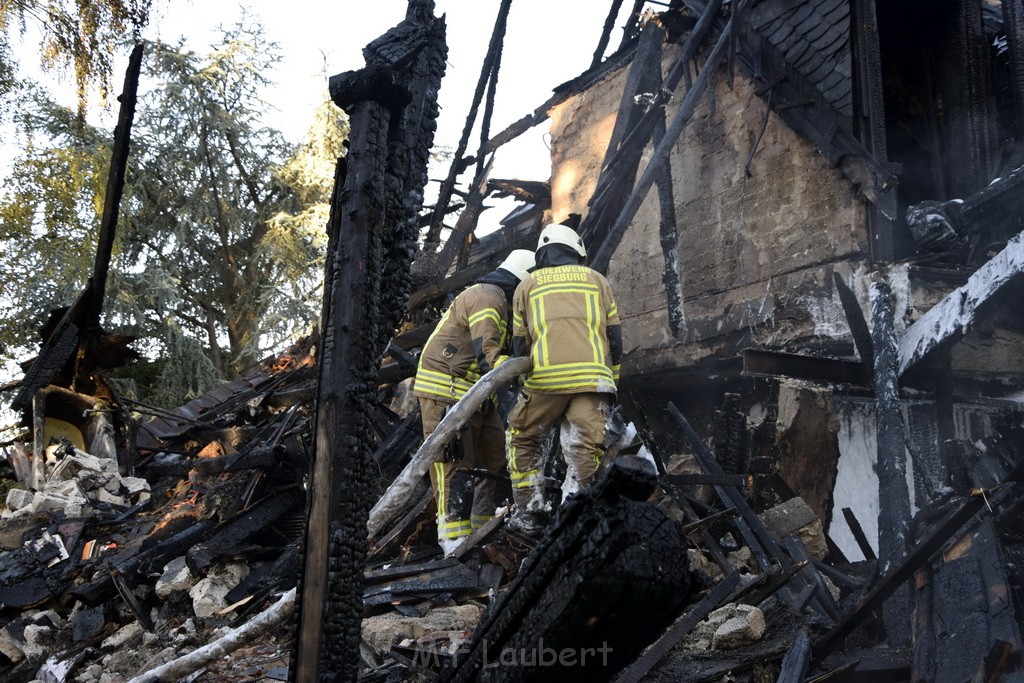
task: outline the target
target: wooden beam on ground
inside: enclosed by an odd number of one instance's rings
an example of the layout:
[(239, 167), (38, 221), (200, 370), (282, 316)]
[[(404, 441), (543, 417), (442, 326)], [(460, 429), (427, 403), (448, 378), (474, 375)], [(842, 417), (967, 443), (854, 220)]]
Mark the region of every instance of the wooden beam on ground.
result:
[(905, 331), (899, 341), (899, 371), (901, 375), (938, 348), (949, 346), (956, 342), (1001, 304), (1011, 302), (1000, 296), (1010, 284), (1021, 279), (1024, 272), (1024, 231), (1010, 240), (1004, 249), (982, 266), (969, 277), (967, 283), (951, 292)]
[(740, 574), (734, 571), (726, 576), (694, 606), (669, 627), (661, 637), (645, 649), (643, 653), (614, 679), (615, 683), (638, 683), (676, 646), (702, 621), (713, 611), (722, 605), (740, 581)]
[(820, 663), (837, 648), (860, 626), (901, 586), (921, 567), (985, 505), (985, 496), (980, 492), (969, 498), (937, 524), (899, 563), (891, 568), (842, 620), (839, 624), (814, 646), (813, 661)]
[(775, 683), (801, 683), (804, 679), (810, 664), (811, 646), (810, 641), (805, 631), (801, 629), (793, 643), (782, 661), (780, 673)]

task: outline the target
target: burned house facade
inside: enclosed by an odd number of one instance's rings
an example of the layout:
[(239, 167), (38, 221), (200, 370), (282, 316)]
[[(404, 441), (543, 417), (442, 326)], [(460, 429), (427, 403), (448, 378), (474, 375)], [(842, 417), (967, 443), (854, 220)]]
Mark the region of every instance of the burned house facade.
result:
[[(854, 558), (860, 554), (840, 509), (852, 508), (875, 543), (878, 513), (874, 402), (870, 390), (871, 358), (862, 355), (850, 313), (870, 320), (869, 290), (873, 280), (887, 280), (893, 292), (895, 333), (904, 338), (917, 321), (995, 254), (1010, 249), (1020, 229), (1021, 95), (1020, 8), (1011, 2), (893, 3), (765, 0), (745, 10), (740, 2), (730, 28), (736, 55), (715, 72), (699, 105), (668, 154), (669, 193), (650, 191), (615, 248), (606, 268), (622, 310), (625, 347), (623, 387), (638, 405), (663, 405), (668, 398), (702, 422), (709, 438), (722, 420), (724, 395), (738, 393), (748, 435), (741, 471), (755, 463), (777, 469), (826, 521), (833, 538)], [(1003, 427), (1020, 426), (1024, 352), (1017, 284), (1010, 283), (985, 298), (990, 315), (967, 315), (957, 333), (902, 371), (900, 407), (905, 424), (914, 501), (931, 502), (948, 486), (955, 467), (940, 442), (976, 442)], [(613, 140), (624, 94), (639, 99), (657, 94), (635, 90), (629, 63), (551, 109), (552, 126), (551, 215), (587, 214), (601, 178)], [(685, 48), (687, 33), (665, 43), (660, 68), (667, 75)], [(677, 116), (687, 89), (682, 84), (666, 109), (667, 121)], [(697, 74), (713, 43), (711, 38), (687, 69)], [(640, 167), (651, 162), (652, 142)]]

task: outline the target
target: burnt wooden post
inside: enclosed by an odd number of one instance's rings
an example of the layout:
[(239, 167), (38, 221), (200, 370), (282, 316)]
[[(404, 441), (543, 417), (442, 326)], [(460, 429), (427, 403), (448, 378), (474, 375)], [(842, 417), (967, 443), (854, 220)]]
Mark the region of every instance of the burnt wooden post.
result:
[(405, 21), (363, 49), (368, 68), (333, 76), (329, 85), (333, 101), (348, 112), (350, 123), (348, 155), (339, 161), (328, 227), (329, 244), (326, 262), (314, 452), (310, 470), (306, 529), (298, 615), (298, 634), (292, 675), (296, 682), (354, 680), (358, 674), (363, 572), (367, 550), (367, 519), (372, 499), (368, 465), (373, 442), (371, 416), (377, 384), (377, 362), (405, 306), (410, 284), (409, 270), (430, 149), (438, 110), (435, 99), (445, 67), (444, 22), (433, 17), (433, 0), (411, 0)]
[[(899, 403), (898, 360), (891, 289), (887, 282), (877, 282), (871, 285), (870, 295), (874, 365), (874, 380), (877, 446), (877, 471), (879, 482), (879, 555), (881, 573), (886, 574), (904, 558), (910, 546), (909, 527), (911, 516), (907, 478), (904, 427)], [(908, 587), (902, 584), (883, 605), (884, 620), (888, 642), (892, 646), (909, 643), (909, 626)]]
[(92, 368), (75, 368), (76, 359), (88, 355), (91, 340), (83, 334), (88, 331), (96, 332), (99, 328), (106, 282), (115, 236), (118, 214), (125, 181), (143, 52), (143, 44), (136, 44), (130, 56), (122, 93), (118, 98), (121, 104), (114, 134), (111, 162), (106, 187), (93, 272), (86, 287), (64, 314), (45, 340), (37, 358), (26, 373), (21, 388), (10, 405), (15, 411), (31, 409), (35, 393), (53, 382), (73, 388), (78, 375), (88, 375)]
[[(884, 164), (888, 158), (880, 43), (877, 20), (876, 0), (853, 0), (851, 7), (851, 39), (854, 58), (854, 87), (855, 99), (860, 102), (857, 113), (861, 144), (877, 159)], [(887, 192), (879, 196), (879, 203), (872, 203), (868, 213), (869, 229), (871, 236), (869, 247), (873, 260), (888, 261), (895, 259), (895, 250), (893, 238), (893, 224), (896, 213), (896, 192)]]
[(130, 144), (131, 131), (135, 112), (139, 79), (143, 54), (143, 44), (137, 44), (131, 53), (122, 93), (118, 98), (121, 104), (118, 121), (115, 128), (111, 162), (107, 181), (93, 273), (89, 281), (90, 296), (86, 312), (86, 328), (99, 327), (106, 282), (113, 248), (119, 210), (124, 187)]
[(1024, 8), (1018, 0), (1001, 0), (1001, 7), (1003, 11), (1004, 25), (1009, 45), (1012, 68), (1012, 86), (1014, 98), (1014, 109), (1017, 127), (1016, 136), (1020, 139), (1024, 130)]

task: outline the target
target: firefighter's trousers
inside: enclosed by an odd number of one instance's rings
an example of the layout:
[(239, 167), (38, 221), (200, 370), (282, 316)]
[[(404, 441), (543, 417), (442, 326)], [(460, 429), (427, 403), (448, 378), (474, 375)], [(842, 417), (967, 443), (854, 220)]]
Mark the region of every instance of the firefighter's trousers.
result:
[(548, 432), (561, 417), (565, 420), (562, 430), (562, 452), (567, 464), (574, 470), (582, 489), (592, 483), (603, 454), (607, 419), (610, 407), (611, 395), (606, 393), (586, 393), (564, 394), (533, 393), (524, 391), (509, 416), (507, 455), (515, 503), (522, 510), (526, 510), (543, 478), (540, 469), (541, 449)]
[[(497, 475), (505, 475), (504, 430), (502, 422), (493, 402), (486, 400), (482, 407), (471, 416), (461, 432), (462, 457), (454, 462), (443, 456), (430, 467), (430, 476), (435, 501), (437, 505), (438, 533), (440, 539), (454, 540), (467, 536), (493, 516), (498, 503), (496, 499), (498, 482), (493, 478), (474, 477), (461, 471), (465, 469), (483, 469)], [(420, 397), (419, 400), (425, 440), (434, 431), (451, 404), (438, 400)]]

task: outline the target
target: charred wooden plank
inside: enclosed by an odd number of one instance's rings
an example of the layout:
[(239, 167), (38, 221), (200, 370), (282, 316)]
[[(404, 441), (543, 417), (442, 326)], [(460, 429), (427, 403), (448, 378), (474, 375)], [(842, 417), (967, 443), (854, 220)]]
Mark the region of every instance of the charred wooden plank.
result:
[(250, 510), (243, 512), (233, 519), (220, 526), (210, 539), (191, 548), (186, 554), (186, 564), (194, 574), (200, 574), (217, 560), (230, 554), (241, 544), (297, 507), (304, 500), (304, 496), (297, 490), (293, 489), (286, 492), (277, 492), (269, 496)]
[(454, 558), (460, 559), (466, 555), (480, 543), (487, 538), (497, 529), (503, 524), (505, 518), (508, 513), (508, 508), (506, 507), (477, 529), (458, 546), (452, 554)]
[(780, 352), (763, 349), (744, 349), (743, 354), (743, 374), (749, 376), (777, 377), (781, 376), (816, 381), (825, 381), (845, 384), (866, 385), (870, 380), (870, 374), (862, 364), (838, 359)]
[(740, 581), (740, 574), (734, 571), (726, 576), (695, 605), (677, 620), (628, 667), (615, 678), (615, 683), (637, 683), (695, 628), (698, 623), (703, 620), (713, 611), (722, 605)]
[(811, 647), (810, 640), (805, 631), (801, 630), (783, 659), (780, 673), (775, 683), (801, 683), (804, 679), (810, 664)]
[[(590, 493), (572, 497), (559, 509), (558, 514), (509, 586), (498, 595), (477, 626), (465, 657), (450, 677), (452, 681), (475, 680), (485, 657), (484, 646), (490, 654), (505, 649), (535, 653), (542, 647), (558, 650), (569, 647), (580, 653), (589, 648), (593, 656), (574, 670), (591, 674), (626, 665), (674, 617), (685, 600), (690, 580), (685, 558), (685, 541), (678, 524), (670, 521), (656, 505), (626, 498), (622, 493), (641, 489), (641, 479), (655, 486), (655, 468), (621, 469), (622, 457), (612, 463)], [(518, 666), (504, 667), (494, 678), (505, 680), (534, 675), (540, 670), (521, 660)]]
[(688, 524), (683, 527), (685, 533), (690, 534), (700, 532), (706, 530), (719, 523), (735, 518), (740, 513), (733, 506), (722, 511)]
[(984, 506), (984, 497), (979, 494), (970, 497), (938, 523), (902, 560), (888, 571), (869, 593), (862, 598), (857, 604), (830, 633), (814, 646), (814, 662), (820, 662), (834, 650), (877, 609), (965, 524)]
[(860, 524), (851, 508), (846, 507), (842, 509), (843, 515), (862, 553), (867, 560), (873, 560), (877, 559), (874, 550), (871, 546)]
[[(723, 572), (731, 571), (731, 566), (718, 544), (706, 528), (698, 531), (705, 550), (711, 554), (713, 559)], [(688, 519), (691, 520), (691, 524), (697, 524), (708, 517), (701, 518), (696, 512), (687, 497), (666, 482), (662, 486), (663, 490), (667, 489), (667, 491), (681, 508)], [(736, 510), (733, 506), (730, 510)], [(735, 514), (739, 514), (737, 510)]]
[(838, 271), (833, 271), (833, 281), (843, 309), (849, 328), (862, 363), (867, 368), (874, 368), (873, 351), (870, 332), (864, 314), (854, 293), (847, 284)]
[(418, 518), (425, 513), (433, 499), (433, 492), (429, 487), (425, 487), (426, 491), (421, 495), (418, 502), (414, 504), (402, 518), (396, 523), (392, 529), (376, 542), (370, 556), (379, 556), (393, 549), (397, 545), (404, 541), (412, 531)]
[(738, 487), (746, 487), (748, 483), (747, 476), (742, 474), (723, 474), (719, 475), (713, 474), (684, 473), (676, 475), (666, 475), (664, 479), (673, 484), (680, 486), (711, 485), (724, 485)]
[[(733, 487), (719, 486), (716, 489), (723, 501), (727, 501), (740, 512), (742, 518), (756, 539), (756, 546), (762, 546), (773, 560), (783, 565), (789, 565), (788, 559), (779, 547), (778, 541), (767, 529), (740, 492)], [(706, 473), (718, 475), (724, 474), (720, 465), (715, 461), (714, 457), (686, 419), (671, 401), (667, 408), (681, 429), (684, 437)]]
[(661, 165), (667, 162), (670, 154), (683, 130), (696, 111), (696, 107), (705, 92), (725, 53), (733, 21), (731, 18), (725, 29), (710, 52), (706, 61), (692, 87), (688, 91), (664, 136), (652, 152), (651, 157), (607, 233), (607, 237), (600, 244), (591, 264), (594, 269), (602, 272), (606, 270), (612, 255), (620, 242), (625, 230), (631, 223), (655, 180), (661, 171)]
[[(193, 524), (144, 551), (114, 566), (117, 571), (127, 576), (162, 568), (167, 561), (184, 554), (195, 545), (207, 539), (216, 527), (214, 520), (206, 519)], [(116, 594), (116, 589), (110, 576), (106, 574), (101, 578), (74, 588), (71, 592), (72, 596), (90, 607), (100, 604)]]
[(1009, 302), (1001, 295), (1009, 290), (1009, 285), (1020, 280), (1024, 270), (1024, 231), (1009, 241), (1004, 249), (973, 273), (966, 284), (954, 290), (909, 327), (900, 338), (898, 352), (898, 368), (901, 375), (938, 348), (944, 348), (960, 340), (970, 330), (1001, 304)]
[(142, 606), (132, 591), (132, 588), (126, 579), (125, 576), (115, 569), (111, 569), (110, 574), (111, 579), (117, 591), (136, 618), (146, 631), (153, 632), (154, 626), (153, 622), (148, 613)]

